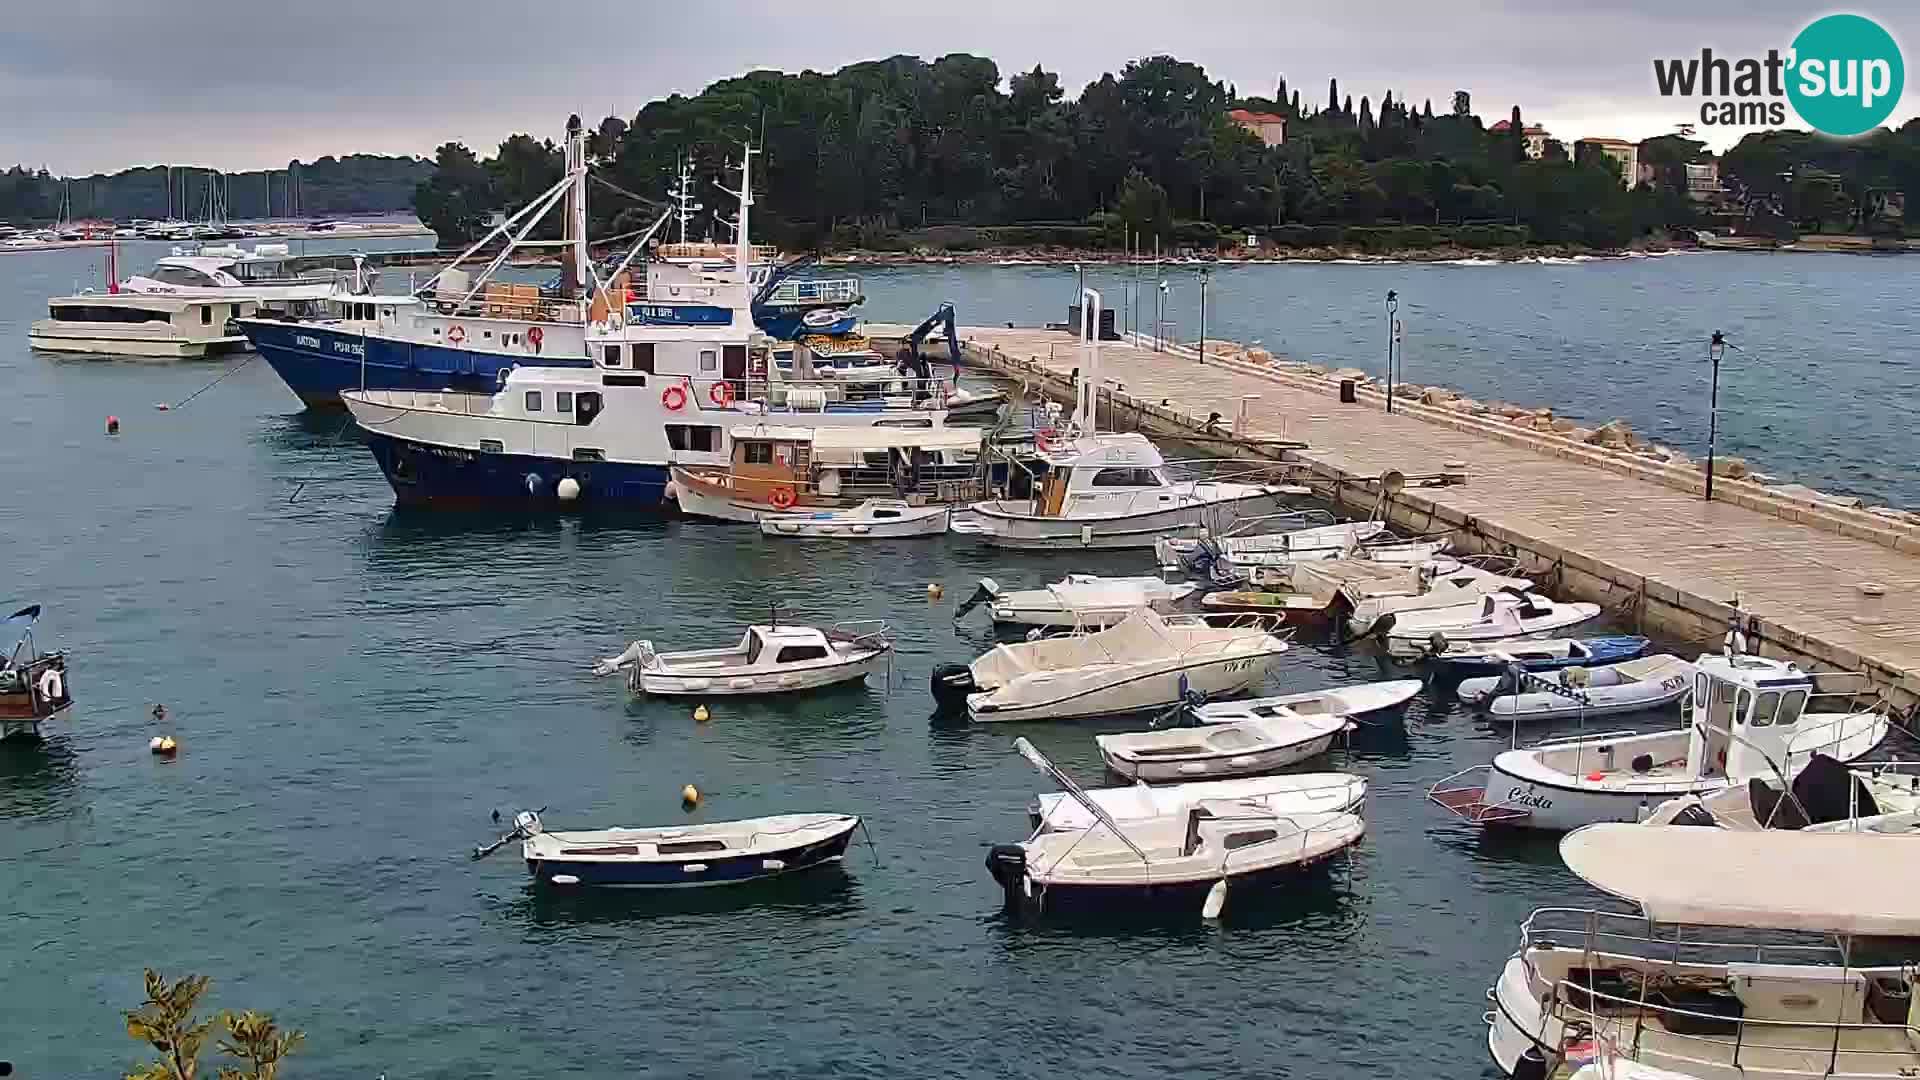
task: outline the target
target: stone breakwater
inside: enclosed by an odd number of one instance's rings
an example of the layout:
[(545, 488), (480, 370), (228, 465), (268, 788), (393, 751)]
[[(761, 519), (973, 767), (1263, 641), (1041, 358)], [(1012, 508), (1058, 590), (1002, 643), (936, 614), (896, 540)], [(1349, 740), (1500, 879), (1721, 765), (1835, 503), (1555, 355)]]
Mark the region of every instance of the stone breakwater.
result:
[[(1557, 414), (1552, 406), (1526, 406), (1496, 399), (1484, 402), (1444, 386), (1397, 382), (1391, 390), (1395, 399), (1528, 432), (1535, 437), (1648, 463), (1685, 469), (1704, 476), (1706, 464), (1679, 449), (1650, 441), (1635, 431), (1626, 420), (1615, 418), (1594, 427)], [(1744, 458), (1720, 455), (1714, 459), (1714, 476), (1755, 484), (1780, 497), (1873, 515), (1903, 526), (1920, 527), (1920, 512), (1906, 508), (1872, 505), (1855, 496), (1820, 491), (1758, 470)], [(1357, 368), (1336, 368), (1286, 359), (1263, 348), (1226, 341), (1208, 341), (1205, 353), (1209, 361), (1248, 364), (1337, 384), (1351, 379), (1361, 389), (1385, 394), (1385, 381)], [(1197, 351), (1197, 344), (1179, 347), (1184, 351)]]

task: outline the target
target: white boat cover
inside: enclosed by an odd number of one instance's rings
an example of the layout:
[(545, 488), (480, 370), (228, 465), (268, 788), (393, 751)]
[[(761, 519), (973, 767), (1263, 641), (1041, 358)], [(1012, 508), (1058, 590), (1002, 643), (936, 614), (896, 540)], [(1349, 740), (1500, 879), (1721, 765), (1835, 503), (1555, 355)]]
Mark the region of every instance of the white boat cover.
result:
[(1638, 904), (1650, 919), (1661, 923), (1896, 937), (1920, 937), (1920, 861), (1907, 857), (1904, 837), (1857, 833), (1827, 834), (1778, 830), (1748, 833), (1706, 828), (1650, 828), (1619, 822), (1585, 826), (1564, 837), (1559, 848), (1567, 868), (1597, 888)]

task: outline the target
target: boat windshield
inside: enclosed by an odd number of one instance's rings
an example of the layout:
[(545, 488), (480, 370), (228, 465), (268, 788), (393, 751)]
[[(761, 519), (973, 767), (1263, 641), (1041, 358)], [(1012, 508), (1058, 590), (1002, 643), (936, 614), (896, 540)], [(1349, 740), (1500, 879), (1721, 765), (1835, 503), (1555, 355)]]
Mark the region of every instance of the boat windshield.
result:
[(1088, 482), (1090, 487), (1153, 487), (1164, 486), (1164, 480), (1157, 469), (1140, 467), (1107, 467), (1096, 470)]

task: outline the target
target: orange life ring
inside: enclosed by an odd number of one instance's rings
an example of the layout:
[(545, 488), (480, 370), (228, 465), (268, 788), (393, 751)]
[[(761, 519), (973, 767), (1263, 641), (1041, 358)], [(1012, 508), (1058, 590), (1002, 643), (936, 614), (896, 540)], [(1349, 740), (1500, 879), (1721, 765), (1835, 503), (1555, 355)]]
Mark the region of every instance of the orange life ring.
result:
[(458, 345), (464, 342), (466, 336), (462, 326), (455, 324), (447, 332), (446, 339), (453, 344)]
[(709, 392), (709, 396), (714, 405), (721, 407), (728, 407), (734, 401), (734, 392), (730, 383), (723, 380), (714, 383)]
[(688, 400), (688, 395), (682, 386), (669, 386), (662, 394), (662, 405), (670, 411), (678, 412), (684, 408)]
[(785, 510), (793, 506), (797, 500), (794, 490), (788, 486), (782, 485), (773, 488), (768, 497), (771, 505), (780, 510)]
[(543, 343), (543, 331), (541, 327), (537, 326), (530, 326), (526, 333), (526, 339), (537, 351)]

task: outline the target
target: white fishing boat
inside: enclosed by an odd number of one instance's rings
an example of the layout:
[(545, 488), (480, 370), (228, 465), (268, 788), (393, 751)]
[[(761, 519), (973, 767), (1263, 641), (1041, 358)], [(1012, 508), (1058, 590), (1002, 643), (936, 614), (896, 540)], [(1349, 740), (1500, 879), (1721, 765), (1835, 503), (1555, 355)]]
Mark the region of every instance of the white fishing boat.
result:
[(1032, 498), (975, 502), (968, 531), (994, 546), (1031, 549), (1107, 549), (1152, 548), (1160, 536), (1223, 528), (1240, 516), (1270, 513), (1292, 497), (1309, 493), (1304, 487), (1266, 482), (1272, 470), (1258, 467), (1224, 479), (1177, 477), (1154, 445), (1138, 433), (1071, 435), (1041, 441), (1037, 454), (1045, 469)]
[(1884, 701), (1863, 708), (1852, 694), (1819, 692), (1814, 676), (1782, 661), (1732, 652), (1727, 655), (1704, 655), (1697, 660), (1682, 729), (1648, 733), (1616, 732), (1574, 735), (1500, 753), (1491, 764), (1464, 770), (1435, 783), (1428, 797), (1463, 819), (1477, 824), (1565, 830), (1597, 822), (1642, 820), (1664, 801), (1686, 795), (1707, 795), (1755, 778), (1792, 777), (1818, 753), (1846, 763), (1869, 753), (1885, 739), (1890, 726)]
[(1407, 659), (1423, 657), (1448, 651), (1456, 643), (1531, 637), (1554, 633), (1599, 617), (1600, 607), (1592, 603), (1561, 603), (1536, 593), (1504, 590), (1497, 594), (1479, 597), (1463, 604), (1382, 616), (1372, 631), (1383, 639), (1389, 655)]
[(1004, 591), (993, 578), (982, 578), (977, 593), (954, 611), (957, 621), (975, 606), (985, 601), (994, 623), (1046, 627), (1103, 627), (1118, 622), (1137, 609), (1148, 608), (1162, 610), (1192, 595), (1199, 587), (1191, 583), (1171, 583), (1152, 576), (1104, 577), (1088, 574), (1070, 574), (1061, 581), (1039, 589)]
[(1375, 682), (1361, 685), (1243, 700), (1206, 703), (1191, 710), (1200, 724), (1220, 723), (1282, 715), (1327, 716), (1350, 719), (1395, 708), (1408, 702), (1425, 687), (1418, 678)]
[(1289, 646), (1264, 626), (1217, 626), (1198, 616), (1163, 616), (1145, 608), (1104, 629), (1000, 645), (967, 665), (951, 664), (937, 666), (932, 677), (933, 694), (943, 708), (964, 704), (971, 719), (982, 722), (1065, 719), (1142, 711), (1186, 702), (1190, 691), (1209, 696), (1232, 694), (1259, 684)]
[(893, 650), (886, 625), (879, 621), (847, 622), (828, 628), (783, 624), (750, 625), (735, 646), (658, 654), (649, 640), (636, 641), (618, 656), (599, 660), (592, 671), (602, 677), (626, 670), (628, 689), (637, 694), (668, 695), (733, 695), (781, 693), (807, 690), (863, 678), (881, 666)]
[(912, 505), (900, 499), (870, 498), (849, 509), (788, 513), (764, 513), (758, 516), (760, 531), (766, 536), (812, 539), (882, 539), (916, 537), (944, 534), (949, 528), (951, 508), (945, 505)]
[(1694, 665), (1672, 654), (1659, 654), (1613, 664), (1591, 667), (1567, 667), (1532, 674), (1521, 669), (1497, 676), (1466, 679), (1458, 685), (1461, 700), (1481, 705), (1496, 719), (1521, 721), (1606, 716), (1649, 710), (1677, 702), (1689, 692)]
[(1601, 1055), (1655, 1070), (1662, 1080), (1819, 1080), (1920, 1076), (1920, 1030), (1913, 1007), (1920, 971), (1911, 963), (1860, 964), (1859, 940), (1920, 938), (1920, 918), (1911, 899), (1920, 892), (1920, 863), (1899, 854), (1903, 840), (1865, 833), (1830, 835), (1788, 831), (1736, 832), (1700, 828), (1645, 828), (1613, 822), (1585, 827), (1564, 838), (1559, 849), (1568, 869), (1592, 886), (1638, 907), (1637, 914), (1579, 908), (1536, 909), (1521, 926), (1520, 942), (1488, 992), (1488, 1048), (1495, 1065), (1518, 1080), (1564, 1075)]
[[(1083, 790), (1085, 796), (1119, 823), (1187, 813), (1194, 804), (1210, 799), (1256, 803), (1275, 815), (1336, 812), (1360, 813), (1367, 791), (1366, 779), (1351, 773), (1318, 772), (1152, 785), (1137, 782), (1126, 786)], [(1038, 795), (1029, 807), (1029, 818), (1038, 831), (1082, 831), (1097, 825), (1096, 819), (1068, 793), (1055, 792)]]
[(860, 819), (853, 815), (830, 813), (787, 814), (743, 820), (637, 828), (631, 827), (555, 832), (546, 830), (536, 811), (525, 811), (516, 816), (514, 830), (490, 847), (475, 849), (477, 859), (518, 838), (528, 872), (540, 885), (566, 887), (677, 888), (746, 884), (840, 862)]
[(1221, 916), (1232, 894), (1280, 883), (1355, 846), (1365, 834), (1364, 819), (1347, 812), (1278, 814), (1254, 802), (1202, 800), (1180, 813), (1118, 823), (1024, 739), (1018, 739), (1017, 749), (1064, 789), (1099, 825), (1080, 832), (1038, 832), (1020, 844), (994, 845), (986, 862), (1009, 907), (1041, 914), (1131, 908), (1193, 913), (1208, 918)]
[(1228, 721), (1221, 720), (1198, 726), (1166, 728), (1160, 730), (1096, 735), (1095, 740), (1108, 770), (1118, 776), (1150, 783), (1253, 776), (1269, 773), (1327, 752), (1336, 739), (1353, 727), (1345, 717), (1299, 714), (1275, 707), (1262, 715)]

